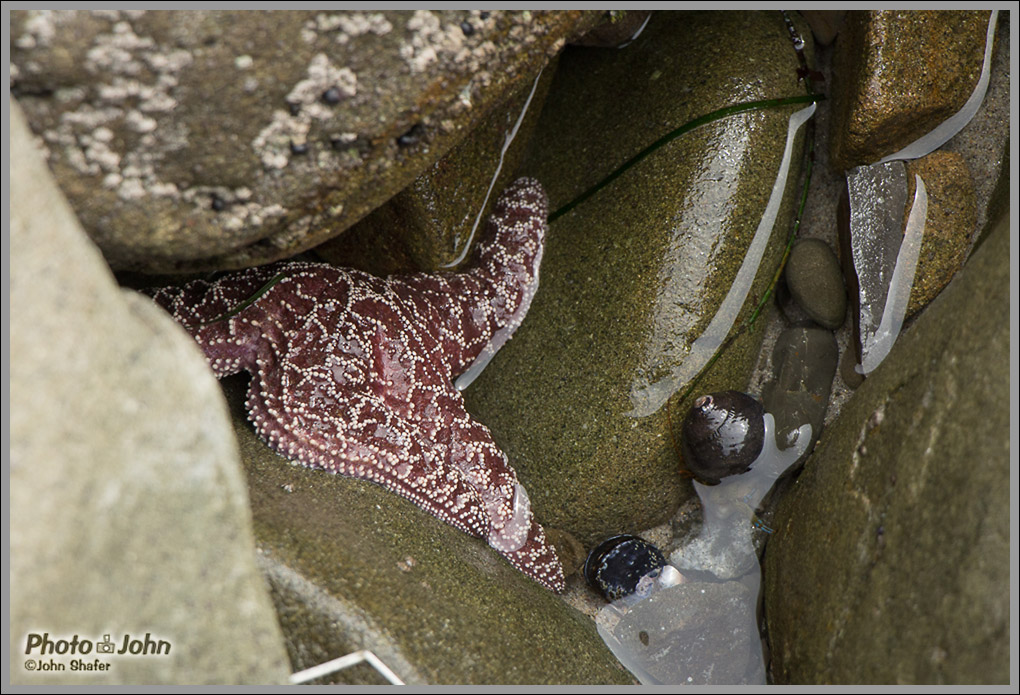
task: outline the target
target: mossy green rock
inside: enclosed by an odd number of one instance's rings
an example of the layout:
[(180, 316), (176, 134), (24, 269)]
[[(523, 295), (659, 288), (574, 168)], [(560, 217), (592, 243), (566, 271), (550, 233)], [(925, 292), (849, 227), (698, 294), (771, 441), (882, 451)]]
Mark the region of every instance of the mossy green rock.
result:
[[(665, 521), (692, 490), (682, 477), (666, 406), (641, 397), (650, 385), (669, 379), (713, 317), (732, 284), (773, 190), (786, 144), (789, 119), (802, 105), (741, 114), (703, 126), (660, 148), (582, 204), (550, 223), (539, 288), (522, 327), (465, 395), (470, 411), (489, 427), (528, 490), (536, 516), (543, 524), (568, 530), (589, 546), (608, 535), (638, 531)], [(664, 134), (706, 113), (743, 101), (804, 94), (796, 78), (797, 61), (780, 13), (718, 13), (655, 14), (638, 40), (621, 50), (570, 48), (565, 52), (537, 129), (525, 171), (546, 185), (554, 210), (576, 197)], [(742, 334), (699, 384), (699, 391), (744, 389), (760, 345), (761, 330)], [(747, 316), (777, 268), (789, 228), (797, 186), (789, 186), (757, 279), (740, 315)], [(671, 420), (678, 425), (688, 404), (675, 402), (683, 384), (672, 384)], [(791, 180), (796, 182), (801, 146), (793, 148)]]
[(778, 511), (765, 562), (765, 604), (774, 680), (779, 683), (1009, 683), (1010, 674), (1010, 331), (1010, 237), (1008, 214), (949, 286), (898, 341), (885, 361), (869, 376), (826, 433)]
[[(304, 669), (361, 649), (371, 650), (407, 684), (632, 683), (630, 675), (620, 666), (599, 637), (591, 620), (569, 607), (560, 598), (513, 568), (481, 539), (474, 538), (442, 522), (379, 485), (289, 464), (257, 438), (244, 410), (247, 376), (234, 376), (223, 381), (247, 473), (261, 565), (270, 582), (294, 670)], [(340, 672), (316, 683), (387, 683), (374, 669), (362, 664), (356, 670)]]

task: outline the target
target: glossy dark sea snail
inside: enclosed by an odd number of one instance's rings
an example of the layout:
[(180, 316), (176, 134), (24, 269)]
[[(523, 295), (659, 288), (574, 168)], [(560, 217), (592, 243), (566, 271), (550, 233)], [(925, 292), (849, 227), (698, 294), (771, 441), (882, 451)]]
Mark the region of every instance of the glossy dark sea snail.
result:
[(637, 536), (629, 535), (618, 535), (605, 540), (589, 553), (583, 569), (584, 576), (588, 584), (610, 601), (615, 601), (635, 592), (641, 579), (660, 570), (668, 564), (664, 555), (658, 548)]
[(695, 402), (682, 427), (682, 451), (686, 468), (701, 482), (712, 485), (717, 484), (725, 477), (746, 472), (762, 451), (765, 437), (764, 410), (761, 404), (748, 394), (732, 390), (700, 396)]

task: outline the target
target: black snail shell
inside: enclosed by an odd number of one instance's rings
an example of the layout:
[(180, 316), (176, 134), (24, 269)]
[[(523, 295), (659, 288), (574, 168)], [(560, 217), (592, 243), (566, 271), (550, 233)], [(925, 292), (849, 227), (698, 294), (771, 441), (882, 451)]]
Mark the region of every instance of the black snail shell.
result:
[(748, 394), (736, 391), (726, 391), (701, 396), (695, 402), (682, 427), (682, 451), (686, 468), (700, 481), (707, 484), (718, 484), (722, 478), (746, 472), (762, 451), (764, 443), (764, 410), (761, 404)]
[(584, 576), (588, 584), (610, 601), (615, 601), (634, 592), (640, 580), (647, 575), (666, 566), (667, 562), (662, 552), (650, 543), (636, 536), (630, 535), (618, 535), (604, 541), (589, 553), (583, 569)]

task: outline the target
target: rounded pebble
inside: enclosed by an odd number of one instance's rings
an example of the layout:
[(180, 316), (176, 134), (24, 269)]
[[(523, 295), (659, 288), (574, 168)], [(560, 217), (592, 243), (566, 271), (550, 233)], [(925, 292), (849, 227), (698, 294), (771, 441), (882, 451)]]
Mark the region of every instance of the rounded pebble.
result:
[(832, 330), (839, 328), (845, 319), (847, 303), (847, 295), (838, 259), (827, 243), (818, 239), (800, 239), (791, 251), (785, 270), (786, 284), (794, 300), (819, 325)]
[(773, 378), (763, 391), (763, 401), (766, 409), (775, 418), (777, 442), (784, 448), (790, 434), (806, 422), (812, 425), (811, 441), (816, 442), (820, 436), (838, 362), (838, 348), (833, 332), (812, 325), (787, 328), (777, 339), (772, 356)]

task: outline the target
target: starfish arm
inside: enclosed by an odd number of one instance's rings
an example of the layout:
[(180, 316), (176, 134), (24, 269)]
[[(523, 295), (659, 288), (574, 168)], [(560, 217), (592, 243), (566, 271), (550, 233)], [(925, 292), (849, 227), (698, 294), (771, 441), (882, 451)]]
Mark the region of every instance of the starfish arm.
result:
[(432, 422), (422, 432), (429, 440), (445, 444), (448, 459), (468, 484), (476, 490), (490, 522), (485, 539), (516, 568), (553, 591), (559, 592), (565, 589), (562, 567), (553, 547), (547, 543), (543, 529), (534, 519), (528, 496), (503, 452), (497, 447), (488, 428), (473, 419), (466, 410), (462, 395), (448, 383), (445, 389), (434, 391), (434, 404), (445, 415), (438, 427)]
[(144, 291), (193, 337), (203, 350), (211, 367), (219, 378), (253, 368), (256, 358), (256, 347), (261, 340), (261, 332), (248, 319), (256, 313), (249, 311), (241, 321), (236, 318), (215, 320), (231, 312), (257, 292), (282, 269), (279, 264), (243, 270), (215, 281), (195, 280), (181, 287), (164, 287)]
[(422, 274), (401, 278), (391, 278), (393, 291), (404, 301), (415, 304), (418, 313), (433, 316), (435, 333), (454, 376), (464, 373), (473, 363), (480, 362), (479, 369), (510, 337), (524, 318), (538, 285), (538, 275), (547, 227), (548, 204), (545, 192), (536, 180), (522, 177), (509, 186), (497, 201), (486, 225), (471, 267), (466, 272), (441, 275)]
[[(275, 452), (303, 465), (376, 483), (403, 497), (437, 518), (473, 536), (485, 538), (489, 525), (489, 519), (475, 489), (443, 460), (442, 451), (421, 438), (413, 423), (397, 416), (377, 398), (362, 393), (344, 394), (334, 409), (323, 408), (320, 401), (314, 409), (298, 405), (294, 399), (282, 399), (277, 395), (285, 378), (278, 374), (264, 374), (252, 379), (247, 404), (256, 432)], [(309, 382), (291, 392), (296, 396), (310, 396), (321, 387)], [(319, 400), (333, 398), (320, 393)]]

